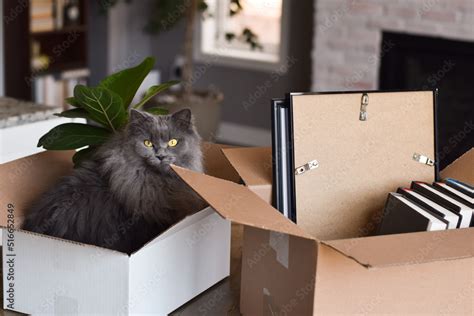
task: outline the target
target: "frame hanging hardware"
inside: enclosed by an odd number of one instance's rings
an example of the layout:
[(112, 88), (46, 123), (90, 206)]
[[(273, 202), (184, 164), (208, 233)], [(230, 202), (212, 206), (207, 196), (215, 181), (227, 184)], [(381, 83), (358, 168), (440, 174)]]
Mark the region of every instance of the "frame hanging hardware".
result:
[(361, 102), (359, 120), (362, 121), (367, 121), (367, 107), (369, 103), (369, 97), (367, 93), (363, 93), (361, 98)]
[(435, 162), (435, 161), (426, 156), (416, 153), (414, 153), (412, 157), (413, 159), (414, 160), (420, 163), (425, 164), (429, 166), (434, 166)]
[(314, 169), (319, 167), (319, 163), (317, 160), (313, 160), (295, 169), (295, 175), (299, 175), (304, 173), (309, 170)]

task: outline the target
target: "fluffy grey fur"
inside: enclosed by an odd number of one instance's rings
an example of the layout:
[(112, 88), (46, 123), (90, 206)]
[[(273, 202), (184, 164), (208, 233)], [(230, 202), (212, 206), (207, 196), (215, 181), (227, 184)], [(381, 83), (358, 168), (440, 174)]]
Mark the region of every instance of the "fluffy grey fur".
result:
[[(188, 214), (202, 209), (206, 204), (170, 169), (170, 163), (201, 172), (203, 171), (200, 140), (193, 123), (190, 110), (184, 109), (171, 115), (155, 116), (141, 111), (131, 110), (129, 124), (100, 147), (91, 159), (83, 162), (71, 175), (64, 178), (51, 190), (42, 196), (29, 212), (22, 229), (130, 253), (136, 250)], [(169, 139), (175, 139), (179, 142), (173, 147), (168, 146)], [(153, 145), (149, 147), (145, 146), (144, 140), (149, 140)]]

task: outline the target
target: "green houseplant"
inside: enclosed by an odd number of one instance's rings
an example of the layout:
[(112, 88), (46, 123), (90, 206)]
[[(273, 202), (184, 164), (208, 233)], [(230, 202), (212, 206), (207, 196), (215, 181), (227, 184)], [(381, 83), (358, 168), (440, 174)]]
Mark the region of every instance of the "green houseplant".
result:
[[(138, 65), (113, 74), (103, 79), (97, 87), (89, 87), (82, 85), (77, 85), (74, 89), (74, 96), (66, 99), (67, 103), (73, 108), (55, 115), (68, 118), (84, 118), (93, 123), (65, 123), (55, 127), (39, 139), (38, 146), (48, 150), (68, 150), (79, 149), (73, 157), (74, 165), (78, 164), (84, 159), (90, 156), (97, 147), (108, 139), (114, 133), (122, 129), (128, 122), (128, 112), (129, 108), (141, 109), (145, 104), (159, 93), (180, 82), (170, 81), (162, 84), (149, 87), (142, 99), (136, 105), (131, 103), (139, 87), (154, 65), (155, 61), (153, 57), (147, 57)], [(167, 114), (169, 110), (159, 107), (150, 107), (145, 110), (156, 115)]]

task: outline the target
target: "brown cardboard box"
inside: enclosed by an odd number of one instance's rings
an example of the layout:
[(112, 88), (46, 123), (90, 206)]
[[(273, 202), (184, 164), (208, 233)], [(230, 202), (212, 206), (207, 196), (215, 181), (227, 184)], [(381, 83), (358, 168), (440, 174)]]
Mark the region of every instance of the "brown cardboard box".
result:
[[(260, 198), (262, 186), (269, 189), (271, 183), (261, 179), (271, 179), (271, 168), (264, 168), (268, 161), (268, 149), (231, 149), (224, 152), (249, 188), (227, 181), (176, 168), (176, 172), (224, 218), (244, 225), (241, 292), (241, 312), (245, 315), (341, 315), (367, 314), (376, 315), (386, 314), (403, 315), (411, 314), (437, 315), (472, 315), (474, 311), (473, 305), (474, 285), (474, 228), (434, 232), (428, 232), (330, 240), (323, 240), (312, 236), (283, 216), (270, 205)], [(474, 170), (474, 159), (467, 158), (458, 160), (445, 170), (444, 176), (453, 176), (449, 170)], [(257, 188), (255, 193), (250, 190)]]

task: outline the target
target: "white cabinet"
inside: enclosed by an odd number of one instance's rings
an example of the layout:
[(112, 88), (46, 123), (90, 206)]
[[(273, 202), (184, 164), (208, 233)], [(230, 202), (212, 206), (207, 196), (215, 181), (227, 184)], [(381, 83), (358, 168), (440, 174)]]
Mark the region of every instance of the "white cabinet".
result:
[(59, 124), (71, 122), (85, 123), (84, 119), (55, 118), (11, 127), (0, 129), (0, 163), (3, 163), (34, 154), (44, 150), (44, 149), (36, 147), (40, 137)]

